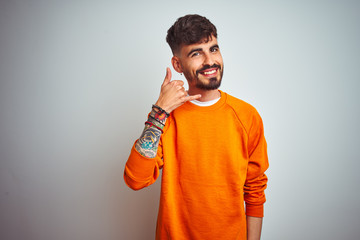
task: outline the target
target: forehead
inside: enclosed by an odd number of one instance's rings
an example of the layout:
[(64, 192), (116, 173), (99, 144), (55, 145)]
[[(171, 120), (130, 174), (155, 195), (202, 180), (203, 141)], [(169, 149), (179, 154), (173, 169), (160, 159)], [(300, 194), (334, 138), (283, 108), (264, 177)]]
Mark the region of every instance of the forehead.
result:
[(202, 39), (200, 42), (188, 45), (184, 45), (182, 46), (180, 51), (182, 56), (184, 54), (186, 55), (191, 51), (195, 49), (200, 49), (205, 51), (206, 50), (211, 48), (212, 46), (217, 45), (218, 45), (217, 38), (213, 36), (211, 37)]

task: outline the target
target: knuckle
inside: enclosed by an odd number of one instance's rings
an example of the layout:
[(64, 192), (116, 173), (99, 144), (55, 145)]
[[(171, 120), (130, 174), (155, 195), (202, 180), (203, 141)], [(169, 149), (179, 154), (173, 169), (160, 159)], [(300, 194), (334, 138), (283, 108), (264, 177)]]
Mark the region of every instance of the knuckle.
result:
[(175, 80), (172, 82), (176, 82), (174, 83), (178, 85), (182, 85), (185, 83), (183, 81), (179, 80)]

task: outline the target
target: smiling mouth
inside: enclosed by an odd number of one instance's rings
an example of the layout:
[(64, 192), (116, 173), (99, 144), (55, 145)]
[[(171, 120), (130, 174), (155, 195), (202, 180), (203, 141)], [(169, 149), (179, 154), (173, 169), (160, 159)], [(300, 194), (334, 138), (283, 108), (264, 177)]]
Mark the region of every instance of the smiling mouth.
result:
[(211, 66), (206, 66), (206, 67), (197, 71), (197, 75), (201, 74), (202, 76), (209, 77), (213, 77), (217, 75), (218, 71), (220, 68), (220, 66), (214, 65), (213, 66), (209, 67)]
[(197, 71), (197, 75), (200, 74), (207, 77), (213, 77), (217, 75), (218, 71), (220, 68), (220, 66), (216, 64), (215, 64), (211, 66), (208, 65)]
[(201, 74), (206, 75), (211, 75), (217, 72), (217, 69), (213, 69), (213, 70), (202, 72), (201, 73)]
[(207, 71), (203, 71), (199, 72), (201, 75), (207, 78), (213, 78), (217, 76), (218, 68), (213, 68), (209, 69), (205, 70)]

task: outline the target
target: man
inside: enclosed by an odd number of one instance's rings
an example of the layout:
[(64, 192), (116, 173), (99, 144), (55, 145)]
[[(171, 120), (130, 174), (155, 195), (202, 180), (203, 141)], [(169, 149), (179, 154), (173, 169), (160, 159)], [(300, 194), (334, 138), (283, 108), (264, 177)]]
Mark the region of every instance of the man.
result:
[(198, 15), (187, 15), (178, 19), (168, 31), (167, 40), (173, 53), (172, 65), (177, 72), (183, 73), (188, 82), (189, 90), (185, 91), (182, 80), (171, 80), (171, 72), (168, 67), (157, 102), (153, 105), (141, 137), (135, 142), (125, 167), (124, 179), (128, 186), (136, 190), (150, 185), (158, 178), (160, 168), (163, 172), (160, 202), (156, 233), (156, 239), (187, 240), (207, 240), (260, 239), (265, 198), (264, 192), (268, 180), (264, 173), (268, 166), (266, 144), (261, 117), (252, 106), (219, 90), (223, 75), (224, 67), (218, 44), (216, 27), (206, 18)]

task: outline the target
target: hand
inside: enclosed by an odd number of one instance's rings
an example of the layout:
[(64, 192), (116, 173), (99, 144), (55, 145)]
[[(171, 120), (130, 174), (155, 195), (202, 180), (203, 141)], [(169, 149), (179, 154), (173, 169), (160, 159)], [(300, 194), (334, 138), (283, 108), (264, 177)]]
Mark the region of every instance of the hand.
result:
[(170, 68), (166, 68), (166, 75), (163, 84), (162, 84), (159, 98), (156, 103), (156, 104), (167, 112), (169, 113), (186, 102), (189, 101), (196, 100), (194, 99), (198, 99), (202, 96), (200, 94), (189, 96), (188, 95), (183, 86), (184, 82), (180, 80), (175, 80), (171, 81), (171, 76), (172, 76)]

